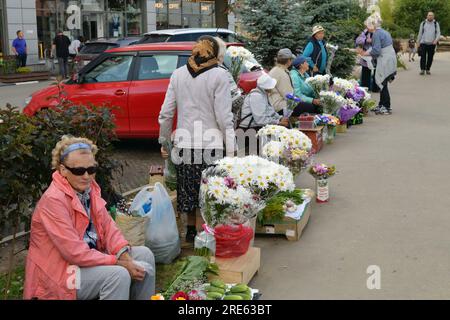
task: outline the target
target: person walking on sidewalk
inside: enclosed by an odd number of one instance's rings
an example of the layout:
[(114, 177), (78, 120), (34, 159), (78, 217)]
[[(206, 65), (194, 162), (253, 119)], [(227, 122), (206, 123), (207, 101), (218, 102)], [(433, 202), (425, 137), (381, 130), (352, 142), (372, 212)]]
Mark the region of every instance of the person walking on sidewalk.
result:
[(56, 56), (58, 60), (60, 76), (64, 79), (68, 77), (69, 73), (68, 66), (69, 48), (71, 44), (70, 39), (64, 35), (62, 31), (58, 31), (57, 35), (53, 41), (52, 52), (56, 52)]
[(426, 20), (421, 23), (418, 36), (417, 42), (419, 46), (419, 54), (421, 57), (420, 64), (421, 70), (420, 74), (423, 75), (425, 74), (430, 75), (430, 71), (436, 49), (437, 44), (441, 35), (440, 30), (440, 25), (435, 19), (434, 12), (429, 12)]
[(380, 97), (380, 101), (378, 106), (374, 111), (375, 113), (388, 115), (392, 113), (391, 108), (391, 103), (390, 94), (388, 88), (388, 83), (393, 81), (397, 72), (397, 57), (393, 45), (393, 41), (390, 33), (381, 28), (382, 19), (378, 14), (374, 14), (367, 19), (365, 23), (369, 31), (373, 32), (372, 47), (371, 51), (365, 51), (358, 47), (357, 52), (362, 56), (368, 56), (370, 55), (377, 60), (377, 65), (375, 77), (376, 84), (381, 88)]
[(17, 38), (13, 41), (12, 46), (12, 50), (15, 55), (16, 55), (17, 59), (17, 68), (24, 67), (26, 66), (27, 58), (27, 46), (25, 38), (24, 40), (24, 36), (23, 31), (19, 30), (15, 33), (17, 34)]

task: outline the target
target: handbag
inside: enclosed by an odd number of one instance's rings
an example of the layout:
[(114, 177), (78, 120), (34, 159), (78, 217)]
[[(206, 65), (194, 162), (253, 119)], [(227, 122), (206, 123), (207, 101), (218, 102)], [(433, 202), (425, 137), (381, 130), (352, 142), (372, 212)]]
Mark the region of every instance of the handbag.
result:
[(422, 57), (421, 56), (423, 55), (424, 51), (422, 44), (421, 46), (420, 44), (417, 52), (418, 56)]

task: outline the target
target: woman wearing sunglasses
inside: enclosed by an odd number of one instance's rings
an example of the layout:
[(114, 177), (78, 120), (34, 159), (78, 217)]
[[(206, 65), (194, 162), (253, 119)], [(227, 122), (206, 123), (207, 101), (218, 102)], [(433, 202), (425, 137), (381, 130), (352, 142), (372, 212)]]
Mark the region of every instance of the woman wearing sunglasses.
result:
[(95, 158), (98, 149), (89, 139), (64, 136), (57, 144), (52, 153), (53, 181), (38, 203), (32, 218), (30, 244), (27, 259), (24, 292), (24, 299), (77, 299), (81, 300), (104, 299), (118, 300), (135, 299), (148, 300), (155, 292), (155, 267), (153, 253), (146, 247), (130, 247), (105, 208), (106, 203), (101, 197), (101, 191), (95, 180), (97, 165)]

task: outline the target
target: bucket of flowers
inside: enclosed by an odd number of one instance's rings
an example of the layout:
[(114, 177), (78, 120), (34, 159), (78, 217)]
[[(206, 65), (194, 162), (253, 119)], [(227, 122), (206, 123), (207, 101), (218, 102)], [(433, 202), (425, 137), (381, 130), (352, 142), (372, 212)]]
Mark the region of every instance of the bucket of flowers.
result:
[(336, 173), (336, 169), (335, 166), (328, 166), (324, 164), (315, 164), (309, 168), (309, 173), (315, 178), (316, 182), (316, 201), (319, 203), (324, 203), (329, 201), (329, 186), (328, 179)]
[(200, 190), (200, 205), (202, 216), (216, 240), (215, 256), (220, 257), (236, 257), (246, 253), (254, 237), (256, 218), (258, 214), (265, 206), (265, 201), (280, 191), (292, 190), (295, 188), (292, 173), (285, 167), (256, 156), (250, 156), (242, 158), (225, 158), (216, 162), (216, 166), (208, 168), (203, 172)]
[(331, 144), (334, 140), (336, 135), (336, 126), (340, 124), (339, 118), (329, 114), (323, 114), (321, 115), (316, 115), (316, 120), (318, 125), (323, 126), (321, 125), (326, 126), (327, 129), (325, 138), (324, 139), (327, 144)]
[[(293, 175), (296, 176), (300, 174), (310, 163), (312, 156), (312, 143), (309, 137), (299, 130), (295, 129), (289, 129), (279, 126), (266, 126), (259, 130), (258, 136), (263, 138), (262, 156), (274, 162), (281, 164), (289, 168)], [(275, 130), (278, 134), (272, 134)]]

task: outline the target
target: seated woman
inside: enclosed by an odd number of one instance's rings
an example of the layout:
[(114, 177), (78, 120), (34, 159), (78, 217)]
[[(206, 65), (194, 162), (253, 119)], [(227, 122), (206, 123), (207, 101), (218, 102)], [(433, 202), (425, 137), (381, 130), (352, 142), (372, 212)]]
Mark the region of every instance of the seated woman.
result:
[(316, 99), (314, 91), (310, 85), (304, 81), (310, 76), (307, 72), (309, 69), (309, 65), (306, 57), (300, 55), (292, 62), (293, 68), (290, 72), (293, 84), (294, 90), (294, 94), (302, 100), (294, 110), (292, 116), (298, 116), (303, 113), (319, 113), (320, 99)]
[(257, 87), (250, 92), (245, 98), (241, 113), (241, 119), (238, 127), (245, 130), (250, 129), (258, 130), (268, 124), (275, 124), (285, 126), (289, 126), (289, 120), (278, 114), (270, 103), (268, 94), (275, 88), (277, 81), (265, 73), (259, 77), (257, 81)]
[(146, 247), (130, 247), (105, 208), (106, 203), (101, 197), (101, 189), (95, 181), (97, 147), (89, 139), (63, 136), (52, 152), (52, 166), (55, 170), (52, 176), (52, 183), (43, 195), (37, 205), (32, 218), (30, 244), (27, 258), (24, 291), (24, 299), (74, 299), (85, 300), (100, 299), (123, 300), (131, 299), (148, 300), (155, 292), (155, 266), (153, 253)]

